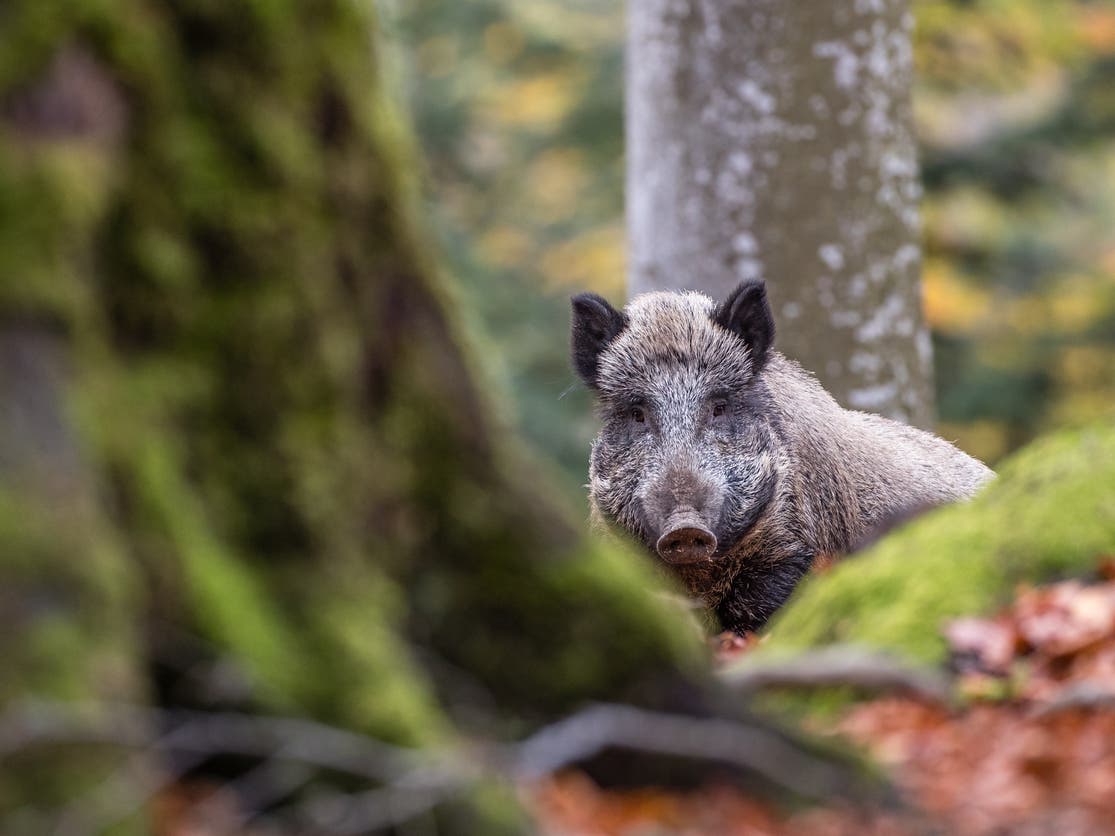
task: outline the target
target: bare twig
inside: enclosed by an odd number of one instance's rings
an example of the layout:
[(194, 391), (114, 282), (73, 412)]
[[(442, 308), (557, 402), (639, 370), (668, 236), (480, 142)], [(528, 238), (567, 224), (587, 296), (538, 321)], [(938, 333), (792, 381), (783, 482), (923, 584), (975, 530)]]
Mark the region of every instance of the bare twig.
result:
[(899, 691), (933, 704), (952, 705), (953, 697), (946, 678), (930, 669), (913, 667), (884, 654), (857, 647), (837, 645), (829, 648), (805, 652), (786, 660), (748, 659), (721, 672), (721, 679), (741, 691), (754, 692), (772, 688), (794, 688), (803, 689), (838, 686), (847, 686), (874, 691)]
[[(454, 757), (439, 765), (417, 770), (387, 785), (360, 793), (314, 800), (301, 806), (300, 811), (305, 820), (317, 830), (339, 836), (368, 833), (398, 826), (427, 812), (458, 795), (475, 782), (493, 776), (491, 763), (486, 758), (468, 759)], [(506, 778), (501, 773), (493, 777)]]
[[(390, 745), (360, 734), (306, 719), (242, 714), (155, 709), (143, 706), (113, 703), (58, 703), (31, 701), (0, 716), (0, 763), (8, 755), (33, 745), (50, 742), (112, 744), (132, 748), (157, 748), (162, 751), (241, 755), (292, 760), (380, 782), (391, 780), (429, 759), (424, 753)], [(169, 727), (173, 730), (156, 739), (155, 729)]]
[(1033, 717), (1044, 717), (1068, 711), (1081, 709), (1094, 710), (1115, 708), (1115, 692), (1110, 687), (1094, 682), (1084, 681), (1063, 689), (1054, 699), (1046, 703), (1035, 706), (1029, 715)]
[(243, 775), (225, 784), (190, 810), (190, 819), (198, 824), (198, 831), (204, 833), (241, 833), (246, 825), (267, 809), (298, 790), (313, 778), (313, 769), (305, 765), (276, 760), (266, 760)]

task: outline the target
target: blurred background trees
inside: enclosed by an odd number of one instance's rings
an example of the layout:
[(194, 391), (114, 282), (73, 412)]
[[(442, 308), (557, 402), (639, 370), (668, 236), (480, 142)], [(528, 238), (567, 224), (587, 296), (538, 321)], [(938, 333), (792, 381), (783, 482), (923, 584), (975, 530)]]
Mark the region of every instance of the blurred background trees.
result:
[[(922, 209), (925, 305), (934, 345), (938, 430), (992, 463), (1044, 429), (1115, 414), (1115, 61), (1115, 4), (1082, 0), (914, 0), (915, 124), (925, 188)], [(620, 2), (584, 3), (567, 0), (411, 0), (388, 7), (395, 70), (405, 82), (430, 170), (428, 203), (452, 268), (469, 287), (467, 302), (495, 345), (510, 396), (505, 407), (528, 437), (559, 457), (571, 492), (583, 483), (593, 423), (586, 394), (575, 387), (565, 359), (568, 293), (589, 287), (618, 301), (624, 297), (622, 8)]]

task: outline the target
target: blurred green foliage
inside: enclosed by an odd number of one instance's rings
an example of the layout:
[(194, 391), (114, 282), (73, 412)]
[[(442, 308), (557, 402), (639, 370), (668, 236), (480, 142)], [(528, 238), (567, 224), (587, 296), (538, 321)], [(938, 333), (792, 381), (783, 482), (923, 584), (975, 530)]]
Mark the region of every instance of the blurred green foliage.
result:
[[(1080, 0), (917, 0), (915, 113), (924, 175), (925, 302), (935, 336), (940, 430), (971, 452), (993, 462), (1047, 428), (1115, 416), (1115, 104), (1115, 3)], [(587, 395), (575, 384), (566, 359), (567, 295), (585, 287), (621, 299), (624, 291), (623, 218), (622, 3), (578, 0), (393, 0), (386, 13), (396, 75), (407, 91), (428, 165), (428, 200), (450, 268), (462, 280), (510, 389), (517, 422), (527, 437), (559, 459), (571, 490), (584, 481), (593, 422)]]

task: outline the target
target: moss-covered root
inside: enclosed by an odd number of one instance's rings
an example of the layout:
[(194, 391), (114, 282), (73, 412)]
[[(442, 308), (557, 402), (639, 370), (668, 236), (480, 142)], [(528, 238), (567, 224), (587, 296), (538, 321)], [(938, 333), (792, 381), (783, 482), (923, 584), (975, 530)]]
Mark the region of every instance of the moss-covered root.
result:
[(1060, 577), (1090, 573), (1100, 555), (1115, 553), (1115, 427), (1103, 426), (1059, 433), (1036, 441), (1005, 463), (996, 482), (971, 503), (943, 508), (909, 525), (864, 553), (805, 583), (772, 626), (766, 652), (786, 651), (847, 641), (892, 650), (926, 662), (942, 661), (947, 651), (940, 629), (944, 621), (961, 615), (990, 613), (1005, 603), (1018, 583), (1043, 583)]

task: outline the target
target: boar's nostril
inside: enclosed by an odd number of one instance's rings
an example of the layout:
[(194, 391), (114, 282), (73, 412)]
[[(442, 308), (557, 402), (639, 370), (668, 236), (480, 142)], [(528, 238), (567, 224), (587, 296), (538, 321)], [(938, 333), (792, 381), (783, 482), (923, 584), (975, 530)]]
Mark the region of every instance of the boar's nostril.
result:
[(710, 559), (716, 550), (717, 540), (714, 534), (701, 526), (689, 525), (672, 529), (660, 537), (656, 546), (658, 554), (668, 563), (690, 563)]

